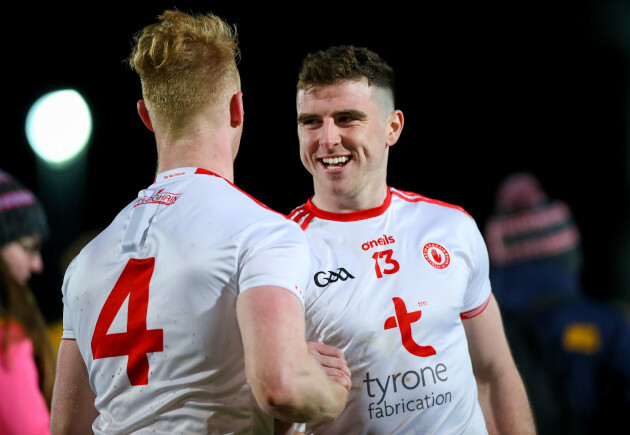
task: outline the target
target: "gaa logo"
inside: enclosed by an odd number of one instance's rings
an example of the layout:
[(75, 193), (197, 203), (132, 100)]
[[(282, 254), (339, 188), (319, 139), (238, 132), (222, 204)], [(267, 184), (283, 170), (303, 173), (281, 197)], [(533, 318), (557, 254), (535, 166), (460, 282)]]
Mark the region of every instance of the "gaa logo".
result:
[(443, 269), (447, 267), (450, 263), (450, 256), (448, 252), (445, 248), (438, 244), (434, 243), (428, 243), (424, 245), (422, 253), (429, 264), (438, 269)]
[(314, 275), (314, 280), (315, 284), (319, 287), (325, 287), (330, 284), (339, 281), (337, 280), (345, 281), (348, 279), (354, 279), (354, 276), (347, 271), (343, 268), (338, 268), (337, 272), (331, 271), (326, 272), (322, 271), (319, 272)]

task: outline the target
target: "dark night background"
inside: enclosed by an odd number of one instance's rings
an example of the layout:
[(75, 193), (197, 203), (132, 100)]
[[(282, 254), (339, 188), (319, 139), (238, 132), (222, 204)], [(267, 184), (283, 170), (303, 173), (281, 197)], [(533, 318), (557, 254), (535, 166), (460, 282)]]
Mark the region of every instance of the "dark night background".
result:
[[(246, 113), (244, 136), (235, 168), (235, 184), (271, 207), (286, 213), (311, 195), (311, 179), (299, 161), (295, 117), (295, 84), (300, 61), (308, 52), (339, 44), (365, 45), (382, 55), (397, 71), (397, 107), (406, 114), (402, 138), (390, 152), (389, 185), (465, 207), (482, 229), (492, 208), (494, 190), (503, 177), (516, 170), (530, 170), (537, 175), (550, 195), (567, 200), (582, 232), (585, 252), (584, 282), (589, 293), (603, 299), (630, 297), (628, 220), (630, 119), (630, 1), (616, 0), (555, 2), (522, 1), (482, 3), (418, 2), (415, 11), (396, 2), (374, 6), (325, 3), (269, 3), (247, 6), (240, 4), (171, 1), (142, 6), (109, 3), (82, 10), (63, 5), (19, 6), (5, 13), (4, 22), (19, 24), (19, 32), (5, 28), (4, 146), (0, 164), (38, 194), (47, 208), (54, 235), (44, 249), (46, 273), (31, 282), (49, 321), (61, 316), (61, 281), (66, 260), (63, 256), (79, 235), (103, 228), (140, 190), (152, 182), (157, 159), (153, 139), (136, 114), (136, 101), (141, 97), (138, 77), (125, 65), (134, 33), (169, 7), (188, 12), (212, 12), (237, 25), (242, 53), (240, 65)], [(25, 114), (40, 95), (61, 88), (75, 88), (85, 97), (93, 112), (93, 133), (89, 148), (77, 167), (54, 171), (40, 163), (28, 146), (24, 130)]]

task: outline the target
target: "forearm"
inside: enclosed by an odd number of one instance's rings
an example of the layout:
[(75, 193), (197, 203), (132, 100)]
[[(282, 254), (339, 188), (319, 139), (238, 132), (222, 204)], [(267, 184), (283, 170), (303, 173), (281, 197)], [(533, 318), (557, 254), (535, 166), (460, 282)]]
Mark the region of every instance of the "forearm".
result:
[(477, 381), (479, 396), (479, 402), (485, 417), (487, 427), (490, 434), (535, 434), (535, 428), (533, 416), (523, 383), (515, 367), (513, 370), (507, 370), (493, 379), (484, 380), (477, 377)]
[(80, 434), (91, 433), (92, 423), (98, 415), (94, 405), (95, 396), (89, 384), (87, 372), (75, 341), (63, 340), (59, 350), (57, 368), (57, 374), (54, 387), (51, 414), (51, 434)]
[(479, 400), (486, 422), (490, 434), (498, 433), (503, 434), (535, 434), (535, 428), (532, 413), (524, 386), (509, 349), (505, 335), (498, 306), (493, 296), (487, 307), (481, 314), (464, 322), (474, 374), (477, 381)]
[(326, 420), (334, 418), (343, 410), (347, 396), (347, 391), (343, 386), (329, 379), (324, 370), (309, 352), (305, 339), (303, 309), (296, 297), (286, 290), (274, 287), (261, 287), (247, 291), (239, 296), (237, 303), (237, 315), (241, 332), (245, 354), (245, 367), (252, 391), (260, 407), (274, 417), (284, 421), (303, 421)]

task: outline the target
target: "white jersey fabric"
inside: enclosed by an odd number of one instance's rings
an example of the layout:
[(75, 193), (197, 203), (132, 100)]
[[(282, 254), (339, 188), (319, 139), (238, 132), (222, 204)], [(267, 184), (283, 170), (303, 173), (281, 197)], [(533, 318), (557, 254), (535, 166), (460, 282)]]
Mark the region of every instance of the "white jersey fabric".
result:
[(90, 384), (97, 395), (95, 405), (100, 414), (92, 426), (95, 433), (206, 434), (223, 433), (272, 433), (274, 420), (259, 409), (246, 380), (242, 342), (237, 322), (235, 306), (238, 294), (260, 286), (279, 286), (292, 292), (303, 302), (303, 293), (309, 278), (309, 249), (304, 234), (294, 222), (262, 205), (221, 177), (203, 169), (182, 168), (159, 174), (153, 184), (138, 194), (138, 198), (122, 210), (108, 228), (87, 245), (67, 269), (63, 286), (64, 318), (64, 339), (75, 339), (87, 366)]
[(488, 274), (488, 258), (485, 244), (474, 220), (462, 209), (409, 192), (388, 188), (387, 198), (381, 207), (353, 213), (330, 213), (316, 208), (311, 200), (288, 215), (304, 229), (312, 251), (311, 279), (305, 296), (308, 341), (322, 342), (343, 349), (352, 375), (352, 385), (347, 406), (334, 422), (306, 425), (306, 434), (487, 434), (483, 416), (477, 398), (477, 391), (462, 320), (473, 317), (483, 311), (489, 301), (491, 289)]

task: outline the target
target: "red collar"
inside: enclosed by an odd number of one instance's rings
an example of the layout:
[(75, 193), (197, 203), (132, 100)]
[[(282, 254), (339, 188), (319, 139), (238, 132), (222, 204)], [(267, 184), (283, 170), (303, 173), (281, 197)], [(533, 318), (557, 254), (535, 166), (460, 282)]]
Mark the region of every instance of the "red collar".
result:
[(387, 195), (382, 205), (377, 207), (353, 212), (343, 213), (330, 212), (319, 209), (312, 202), (312, 197), (308, 199), (305, 207), (308, 212), (319, 218), (329, 220), (347, 222), (363, 220), (379, 216), (383, 214), (388, 208), (391, 202), (392, 196), (391, 190), (388, 186), (387, 191)]

